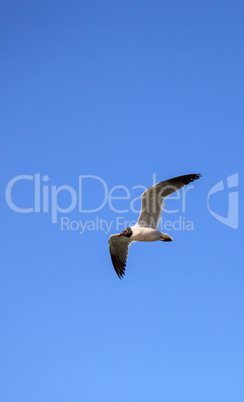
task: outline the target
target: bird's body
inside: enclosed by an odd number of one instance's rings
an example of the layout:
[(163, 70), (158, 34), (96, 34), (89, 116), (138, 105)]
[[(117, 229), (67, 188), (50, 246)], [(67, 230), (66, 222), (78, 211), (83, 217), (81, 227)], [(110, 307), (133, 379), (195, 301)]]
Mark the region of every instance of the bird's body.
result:
[(132, 231), (131, 239), (132, 241), (151, 242), (155, 241), (162, 240), (162, 236), (165, 235), (157, 229), (154, 229), (149, 227), (145, 227), (139, 226), (137, 224), (131, 227)]
[(173, 238), (167, 234), (163, 233), (158, 230), (158, 225), (161, 219), (163, 205), (163, 201), (166, 197), (193, 181), (200, 178), (201, 175), (197, 174), (191, 174), (189, 175), (181, 176), (158, 183), (146, 190), (141, 197), (141, 211), (137, 222), (134, 226), (126, 228), (119, 234), (111, 235), (109, 239), (109, 246), (112, 262), (116, 272), (120, 279), (124, 274), (129, 247), (132, 242), (139, 241), (144, 242), (163, 241), (167, 242), (173, 240)]

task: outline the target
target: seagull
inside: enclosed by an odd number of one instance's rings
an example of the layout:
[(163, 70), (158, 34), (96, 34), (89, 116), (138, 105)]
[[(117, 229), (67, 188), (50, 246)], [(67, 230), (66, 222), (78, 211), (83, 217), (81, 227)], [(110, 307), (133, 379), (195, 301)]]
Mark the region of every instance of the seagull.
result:
[(129, 247), (132, 243), (137, 241), (146, 242), (161, 241), (168, 242), (173, 240), (173, 238), (167, 234), (163, 233), (158, 230), (158, 225), (161, 219), (164, 203), (164, 199), (184, 186), (200, 178), (202, 174), (189, 174), (187, 175), (180, 176), (164, 181), (160, 182), (147, 189), (141, 196), (141, 211), (137, 222), (134, 226), (125, 228), (121, 233), (111, 235), (109, 239), (109, 247), (112, 263), (119, 278), (122, 279), (125, 273), (125, 270)]

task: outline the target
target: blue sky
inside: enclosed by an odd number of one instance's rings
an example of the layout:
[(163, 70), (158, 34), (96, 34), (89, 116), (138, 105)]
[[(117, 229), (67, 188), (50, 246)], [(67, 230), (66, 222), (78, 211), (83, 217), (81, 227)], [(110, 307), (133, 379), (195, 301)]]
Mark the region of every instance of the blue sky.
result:
[[(240, 209), (237, 229), (222, 223), (211, 214), (207, 205), (209, 190), (221, 180), (225, 189), (212, 195), (209, 204), (212, 211), (226, 218), (230, 212), (237, 219), (237, 195), (241, 206), (243, 165), (243, 28), (244, 6), (242, 1), (65, 1), (6, 1), (1, 1), (1, 75), (1, 207), (2, 211), (0, 289), (1, 313), (1, 381), (0, 399), (5, 402), (88, 401), (240, 402), (244, 400), (243, 294), (243, 215)], [(139, 215), (130, 208), (132, 200), (139, 209), (140, 186), (150, 187), (155, 176), (159, 181), (187, 173), (202, 173), (202, 177), (186, 195), (186, 210), (182, 211), (182, 192), (179, 200), (166, 200), (166, 206), (179, 212), (165, 214), (163, 220), (193, 222), (193, 230), (170, 230), (174, 242), (137, 243), (130, 248), (125, 278), (119, 281), (112, 266), (108, 249), (108, 236), (116, 231), (116, 219), (131, 221)], [(40, 212), (20, 213), (12, 210), (5, 198), (5, 191), (11, 179), (23, 175), (40, 177), (40, 194), (49, 193), (48, 212), (44, 212), (41, 197)], [(11, 191), (12, 200), (20, 209), (34, 206), (34, 180), (18, 180)], [(52, 189), (57, 193), (59, 208), (67, 209), (76, 193), (78, 202), (70, 212), (57, 212), (57, 223), (52, 223)], [(62, 217), (91, 226), (83, 232), (60, 226)], [(129, 196), (125, 199), (112, 200), (113, 207), (128, 212), (116, 212), (109, 204), (105, 192), (105, 184), (110, 195)], [(238, 173), (239, 187), (227, 189), (227, 178)], [(100, 226), (92, 230), (92, 223), (98, 220), (112, 223), (108, 233)], [(79, 195), (79, 177), (90, 175), (102, 179), (85, 178)], [(81, 197), (83, 211), (78, 210)], [(66, 187), (74, 189), (71, 195)]]

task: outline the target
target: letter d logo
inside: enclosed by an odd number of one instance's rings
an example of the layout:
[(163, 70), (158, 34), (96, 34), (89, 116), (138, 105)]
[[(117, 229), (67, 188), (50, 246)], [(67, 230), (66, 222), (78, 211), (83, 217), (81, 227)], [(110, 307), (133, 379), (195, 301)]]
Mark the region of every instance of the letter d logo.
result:
[[(227, 217), (218, 214), (212, 210), (211, 209), (209, 205), (209, 198), (214, 194), (220, 191), (224, 191), (224, 181), (222, 180), (213, 186), (208, 193), (207, 202), (209, 212), (219, 221), (224, 224), (234, 229), (238, 229), (238, 191), (228, 191), (228, 213)], [(228, 189), (231, 189), (235, 187), (238, 187), (238, 173), (236, 173), (232, 175), (227, 177), (227, 183)]]

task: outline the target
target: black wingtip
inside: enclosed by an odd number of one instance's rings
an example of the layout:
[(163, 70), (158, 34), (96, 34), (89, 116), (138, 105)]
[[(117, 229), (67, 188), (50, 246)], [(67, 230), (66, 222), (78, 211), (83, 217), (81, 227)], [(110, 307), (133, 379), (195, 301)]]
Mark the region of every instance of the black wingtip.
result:
[(123, 262), (119, 260), (116, 256), (117, 255), (111, 254), (111, 259), (116, 273), (119, 278), (119, 279), (123, 279), (125, 272), (126, 263)]
[(191, 181), (191, 182), (199, 179), (202, 177), (202, 174), (192, 174), (194, 175), (190, 175), (192, 176)]
[(182, 178), (185, 182), (185, 184), (188, 184), (196, 180), (197, 180), (202, 177), (202, 174), (191, 174), (187, 175), (179, 177), (180, 180)]

